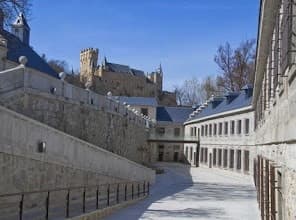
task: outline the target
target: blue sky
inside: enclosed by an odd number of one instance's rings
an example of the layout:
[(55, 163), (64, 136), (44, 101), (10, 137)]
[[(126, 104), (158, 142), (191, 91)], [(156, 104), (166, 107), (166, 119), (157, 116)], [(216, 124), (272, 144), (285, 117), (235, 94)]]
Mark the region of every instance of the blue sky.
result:
[(208, 75), (215, 75), (219, 71), (213, 60), (217, 47), (227, 41), (236, 47), (240, 41), (256, 37), (259, 6), (259, 0), (66, 0), (33, 0), (32, 15), (29, 22), (31, 27), (31, 44), (38, 53), (44, 53), (50, 58), (66, 60), (75, 69), (79, 68), (79, 53), (81, 49), (89, 47), (100, 48), (100, 63), (105, 55), (110, 62), (127, 64), (134, 68), (143, 69), (146, 73), (155, 70), (161, 61), (164, 72), (164, 88), (171, 90), (174, 85), (181, 84), (182, 81), (193, 77), (202, 78)]

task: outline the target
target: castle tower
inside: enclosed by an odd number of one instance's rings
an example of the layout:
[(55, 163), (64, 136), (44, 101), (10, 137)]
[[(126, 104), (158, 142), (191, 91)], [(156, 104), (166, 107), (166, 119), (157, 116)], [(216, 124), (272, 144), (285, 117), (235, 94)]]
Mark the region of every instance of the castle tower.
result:
[(157, 92), (158, 96), (159, 95), (162, 93), (163, 79), (163, 73), (161, 63), (159, 67), (155, 72), (150, 73), (148, 77), (149, 77), (150, 80), (156, 84)]
[(97, 67), (98, 57), (98, 49), (89, 48), (81, 51), (80, 56), (80, 80), (81, 82), (92, 81), (93, 79), (93, 77)]
[(20, 13), (16, 20), (15, 21), (12, 25), (12, 33), (20, 39), (24, 44), (29, 45), (30, 37), (30, 28), (23, 14), (24, 13)]

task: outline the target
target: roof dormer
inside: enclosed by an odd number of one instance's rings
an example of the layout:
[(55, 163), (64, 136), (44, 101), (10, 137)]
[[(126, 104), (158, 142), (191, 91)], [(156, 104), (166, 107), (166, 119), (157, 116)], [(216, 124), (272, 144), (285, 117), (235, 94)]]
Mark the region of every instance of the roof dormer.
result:
[(228, 104), (230, 104), (235, 98), (239, 96), (240, 93), (238, 92), (229, 92), (225, 95), (227, 103)]
[(12, 25), (12, 33), (20, 39), (24, 44), (29, 45), (30, 37), (30, 28), (23, 13), (20, 13), (16, 20), (15, 21)]

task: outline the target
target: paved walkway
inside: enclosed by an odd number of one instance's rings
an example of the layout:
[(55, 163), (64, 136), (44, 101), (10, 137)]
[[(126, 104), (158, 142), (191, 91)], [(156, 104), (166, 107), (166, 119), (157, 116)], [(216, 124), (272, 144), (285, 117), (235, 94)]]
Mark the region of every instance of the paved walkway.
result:
[(146, 220), (205, 219), (219, 219), (248, 220), (260, 220), (255, 190), (252, 184), (251, 177), (225, 171), (203, 168), (192, 168), (178, 164), (161, 163), (159, 165), (165, 168), (165, 174), (157, 175), (156, 184), (152, 187), (150, 197), (134, 205), (120, 211), (105, 219), (110, 220), (138, 220), (136, 219)]

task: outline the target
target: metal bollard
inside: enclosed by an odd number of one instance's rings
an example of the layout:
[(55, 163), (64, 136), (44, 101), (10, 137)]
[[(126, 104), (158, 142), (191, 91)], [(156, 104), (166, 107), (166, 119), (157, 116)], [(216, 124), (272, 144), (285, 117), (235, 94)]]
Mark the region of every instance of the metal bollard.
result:
[(21, 198), (19, 205), (19, 219), (22, 220), (23, 218), (23, 212), (24, 198), (24, 193), (23, 195), (22, 193)]
[(66, 217), (69, 218), (69, 213), (70, 209), (69, 211), (70, 201), (70, 189), (68, 189), (66, 200)]
[(110, 185), (108, 185), (107, 192), (107, 206), (111, 205), (110, 204)]
[(125, 184), (125, 201), (127, 201), (127, 184)]
[(119, 202), (119, 184), (117, 184), (116, 197), (116, 201), (118, 205)]
[(46, 212), (45, 219), (48, 220), (49, 218), (49, 206), (50, 192), (48, 191), (46, 199)]
[(84, 188), (83, 191), (83, 205), (82, 210), (84, 214), (86, 210), (86, 203), (85, 205), (86, 201), (86, 188)]
[(100, 208), (99, 207), (99, 187), (97, 187), (96, 194), (96, 209)]

